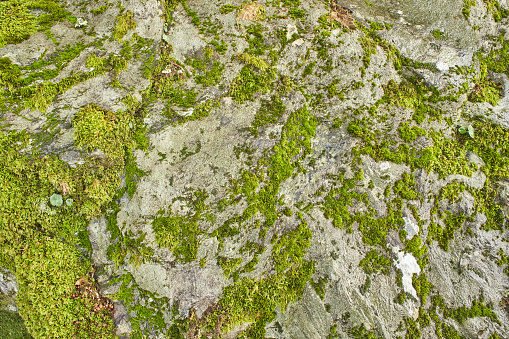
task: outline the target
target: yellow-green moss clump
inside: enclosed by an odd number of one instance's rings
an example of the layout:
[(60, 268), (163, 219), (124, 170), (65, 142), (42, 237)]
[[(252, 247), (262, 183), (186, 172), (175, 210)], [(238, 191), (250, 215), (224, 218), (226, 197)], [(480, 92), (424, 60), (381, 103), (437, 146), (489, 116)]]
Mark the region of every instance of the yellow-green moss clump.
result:
[[(0, 265), (12, 271), (18, 277), (19, 291), (17, 298), (19, 309), (31, 334), (36, 338), (111, 338), (113, 333), (113, 325), (110, 313), (105, 310), (94, 312), (97, 302), (89, 296), (77, 292), (75, 284), (80, 278), (86, 280), (92, 269), (90, 262), (76, 246), (83, 248), (90, 253), (91, 247), (87, 234), (87, 219), (96, 215), (105, 204), (104, 200), (99, 201), (90, 193), (90, 185), (103, 185), (106, 196), (113, 196), (115, 185), (110, 184), (119, 172), (108, 173), (105, 166), (98, 161), (94, 161), (73, 169), (56, 157), (40, 157), (35, 154), (28, 156), (21, 151), (30, 145), (30, 137), (24, 133), (12, 133), (8, 134), (1, 132), (0, 137), (0, 161), (4, 164), (0, 172)], [(51, 206), (50, 196), (54, 194), (60, 194), (66, 202), (59, 207)]]
[[(28, 0), (9, 0), (0, 2), (0, 48), (7, 44), (18, 43), (29, 38), (35, 32), (49, 29), (53, 24), (66, 18), (73, 23), (76, 19), (66, 12), (62, 6), (53, 1), (41, 0), (36, 1)], [(29, 9), (37, 9), (45, 12), (37, 16), (32, 15)]]
[(118, 15), (116, 19), (116, 26), (113, 33), (113, 38), (116, 40), (120, 41), (126, 35), (129, 30), (134, 29), (135, 29), (137, 25), (133, 18), (133, 12), (131, 11), (126, 11), (126, 12)]
[(19, 287), (17, 298), (20, 313), (25, 321), (30, 333), (36, 338), (115, 338), (113, 327), (113, 320), (108, 309), (103, 308), (98, 311), (93, 310), (97, 303), (91, 296), (81, 295), (77, 292), (76, 283), (81, 284), (79, 280), (92, 270), (90, 263), (84, 264), (76, 248), (53, 238), (48, 238), (39, 242), (33, 243), (25, 247), (16, 261), (16, 270)]

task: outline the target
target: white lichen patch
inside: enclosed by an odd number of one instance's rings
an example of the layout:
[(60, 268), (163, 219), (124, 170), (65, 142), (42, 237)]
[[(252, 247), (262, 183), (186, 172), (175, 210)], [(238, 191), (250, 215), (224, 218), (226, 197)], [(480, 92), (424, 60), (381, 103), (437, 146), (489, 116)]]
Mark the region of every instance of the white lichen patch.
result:
[(413, 274), (420, 274), (421, 269), (417, 262), (417, 261), (413, 255), (409, 253), (405, 253), (403, 250), (398, 253), (398, 259), (395, 264), (397, 268), (401, 270), (403, 275), (402, 280), (403, 288), (405, 292), (409, 293), (416, 299), (418, 299), (416, 291), (412, 284), (412, 278)]
[(405, 231), (407, 232), (406, 239), (409, 240), (413, 238), (413, 236), (417, 235), (419, 232), (419, 227), (412, 219), (407, 217), (403, 217), (403, 219), (405, 223)]
[(83, 19), (84, 18), (77, 18), (77, 21), (75, 25), (75, 28), (80, 28), (88, 25), (88, 21)]

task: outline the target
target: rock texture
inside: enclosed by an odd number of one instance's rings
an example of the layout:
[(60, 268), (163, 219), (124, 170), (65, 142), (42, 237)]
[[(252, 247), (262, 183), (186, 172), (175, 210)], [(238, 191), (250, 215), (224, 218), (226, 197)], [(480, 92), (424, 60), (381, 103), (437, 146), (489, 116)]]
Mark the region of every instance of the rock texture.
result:
[[(465, 16), (465, 1), (259, 1), (264, 10), (250, 20), (239, 19), (239, 12), (246, 10), (247, 2), (123, 0), (110, 6), (102, 2), (80, 5), (68, 0), (65, 8), (88, 23), (77, 28), (69, 22), (56, 24), (50, 29), (57, 44), (40, 31), (19, 44), (10, 44), (0, 49), (0, 57), (9, 58), (14, 65), (27, 66), (61, 51), (63, 46), (87, 45), (50, 82), (58, 83), (78, 72), (91, 75), (90, 57), (118, 57), (127, 63), (119, 70), (113, 68), (71, 86), (56, 95), (44, 110), (27, 107), (17, 112), (13, 107), (3, 112), (1, 124), (8, 130), (25, 131), (40, 136), (52, 134), (36, 145), (45, 154), (57, 156), (72, 167), (83, 166), (85, 157), (105, 158), (103, 151), (86, 152), (75, 147), (73, 116), (89, 103), (115, 113), (131, 109), (142, 119), (149, 146), (133, 150), (133, 161), (122, 179), (122, 188), (128, 188), (103, 210), (104, 214), (89, 223), (90, 255), (101, 294), (113, 300), (117, 335), (127, 338), (507, 338), (509, 332), (509, 69), (496, 63), (507, 57), (507, 2), (474, 1)], [(118, 40), (112, 38), (121, 13), (131, 12), (136, 25)], [(6, 296), (16, 291), (15, 283), (0, 273), (0, 290)], [(131, 53), (125, 49), (143, 37), (143, 46)], [(475, 126), (473, 138), (459, 129)], [(98, 15), (90, 11), (102, 5), (108, 7)], [(497, 9), (501, 20), (494, 20)]]

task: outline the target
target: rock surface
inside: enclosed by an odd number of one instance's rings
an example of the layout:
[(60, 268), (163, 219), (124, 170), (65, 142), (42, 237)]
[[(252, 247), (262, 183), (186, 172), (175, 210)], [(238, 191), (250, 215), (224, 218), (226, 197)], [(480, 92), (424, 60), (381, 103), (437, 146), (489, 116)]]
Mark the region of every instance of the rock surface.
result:
[[(23, 67), (62, 53), (64, 46), (87, 45), (65, 64), (50, 82), (62, 83), (77, 73), (90, 75), (56, 95), (44, 109), (8, 107), (2, 114), (2, 128), (42, 136), (36, 146), (45, 154), (57, 156), (72, 167), (84, 166), (86, 158), (108, 159), (103, 150), (89, 151), (75, 147), (75, 115), (90, 103), (112, 112), (131, 112), (142, 119), (148, 146), (135, 149), (119, 189), (126, 189), (87, 227), (100, 293), (113, 300), (117, 336), (128, 338), (238, 338), (393, 338), (505, 338), (509, 332), (509, 281), (507, 256), (509, 252), (509, 145), (509, 95), (508, 68), (498, 65), (490, 50), (507, 57), (507, 2), (500, 1), (501, 20), (493, 20), (497, 7), (488, 8), (487, 1), (474, 1), (466, 17), (464, 0), (370, 1), (259, 1), (264, 13), (244, 22), (238, 15), (248, 5), (242, 2), (123, 0), (96, 15), (90, 11), (106, 3), (79, 5), (67, 0), (66, 8), (79, 19), (76, 25), (65, 21), (52, 26), (53, 40), (40, 31), (21, 43), (0, 47), (0, 55)], [(89, 64), (94, 57), (126, 61), (125, 65), (95, 74)], [(136, 25), (118, 40), (113, 39), (120, 15), (129, 11)], [(14, 280), (1, 273), (0, 291), (10, 297), (17, 291)], [(470, 125), (476, 127), (473, 139), (459, 130)], [(354, 19), (358, 26), (347, 26)]]

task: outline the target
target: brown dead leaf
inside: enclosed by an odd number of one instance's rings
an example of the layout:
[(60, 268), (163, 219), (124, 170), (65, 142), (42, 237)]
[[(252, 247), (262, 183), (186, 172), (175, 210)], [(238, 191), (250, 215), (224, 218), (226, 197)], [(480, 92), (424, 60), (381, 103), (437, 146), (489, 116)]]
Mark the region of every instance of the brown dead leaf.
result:
[(65, 183), (61, 183), (60, 185), (62, 189), (63, 194), (64, 196), (70, 192), (70, 187)]
[(255, 2), (250, 2), (252, 3), (244, 3), (239, 10), (238, 14), (237, 15), (237, 21), (241, 20), (246, 21), (254, 21), (259, 19), (263, 16), (265, 12), (265, 8), (261, 5)]
[(331, 19), (339, 23), (345, 28), (352, 29), (356, 29), (357, 27), (355, 24), (355, 19), (351, 16), (352, 12), (352, 11), (340, 5), (339, 5), (334, 1), (331, 2), (331, 7), (332, 11), (330, 15)]

